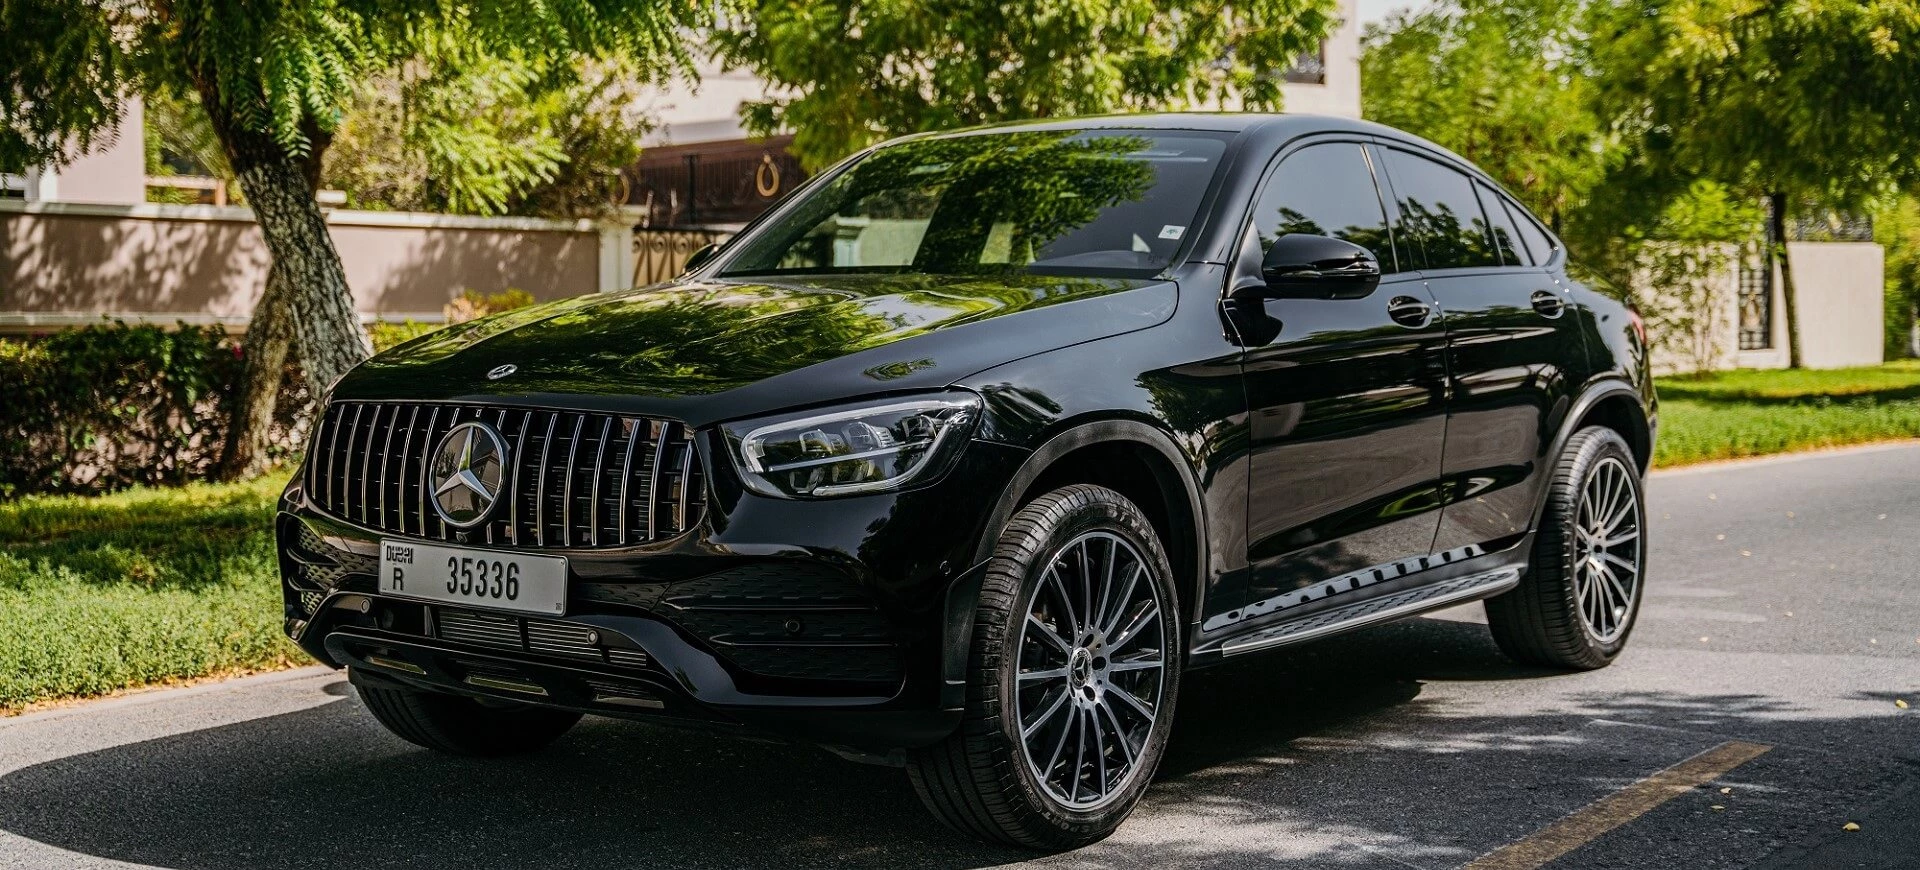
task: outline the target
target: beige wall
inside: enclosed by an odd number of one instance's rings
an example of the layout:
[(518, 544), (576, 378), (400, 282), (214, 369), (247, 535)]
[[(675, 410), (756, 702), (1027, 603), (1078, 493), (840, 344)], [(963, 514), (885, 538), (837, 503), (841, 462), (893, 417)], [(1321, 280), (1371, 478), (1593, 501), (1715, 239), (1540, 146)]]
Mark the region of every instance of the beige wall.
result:
[[(1884, 363), (1884, 251), (1878, 244), (1863, 242), (1791, 242), (1788, 249), (1796, 282), (1803, 362), (1806, 368), (1836, 368)], [(1709, 306), (1713, 339), (1712, 368), (1782, 369), (1790, 364), (1784, 287), (1777, 271), (1773, 285), (1771, 347), (1759, 350), (1739, 350), (1739, 325), (1737, 265), (1711, 278), (1714, 296)], [(1688, 355), (1656, 352), (1654, 362), (1657, 373), (1672, 373), (1692, 369)], [(1731, 263), (1736, 255), (1730, 248), (1726, 254)]]
[[(1803, 363), (1808, 368), (1833, 368), (1884, 363), (1884, 250), (1873, 243), (1790, 242), (1788, 251), (1801, 304), (1800, 328)], [(1784, 347), (1784, 334), (1776, 344)]]
[[(0, 203), (0, 329), (92, 321), (103, 314), (161, 321), (244, 322), (262, 289), (269, 260), (262, 238), (247, 209), (204, 206), (85, 206), (62, 203)], [(587, 223), (333, 211), (327, 219), (361, 313), (387, 319), (439, 317), (446, 302), (467, 288), (488, 292), (519, 287), (543, 300), (623, 286), (631, 273), (632, 254), (624, 226), (614, 234)]]

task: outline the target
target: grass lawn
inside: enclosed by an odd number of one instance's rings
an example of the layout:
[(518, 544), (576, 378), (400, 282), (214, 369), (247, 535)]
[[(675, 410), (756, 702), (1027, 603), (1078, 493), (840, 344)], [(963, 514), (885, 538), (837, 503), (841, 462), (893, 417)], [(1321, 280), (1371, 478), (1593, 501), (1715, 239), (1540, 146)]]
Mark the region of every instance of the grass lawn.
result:
[(33, 702), (106, 693), (119, 689), (211, 675), (277, 668), (305, 661), (302, 654), (280, 635), (281, 610), (270, 528), (273, 502), (285, 480), (272, 477), (244, 484), (130, 491), (103, 497), (31, 497), (0, 504), (0, 715), (15, 713)]
[(1693, 377), (1660, 378), (1657, 387), (1661, 401), (1661, 425), (1655, 467), (1906, 438), (1920, 438), (1920, 360), (1902, 360), (1875, 367), (1812, 371), (1776, 371), (1744, 370)]

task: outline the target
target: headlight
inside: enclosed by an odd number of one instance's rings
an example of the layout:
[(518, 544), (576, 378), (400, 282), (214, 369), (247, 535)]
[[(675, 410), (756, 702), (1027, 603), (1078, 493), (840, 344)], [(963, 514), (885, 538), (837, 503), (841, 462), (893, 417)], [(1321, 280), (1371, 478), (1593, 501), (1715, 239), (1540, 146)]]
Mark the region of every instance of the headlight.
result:
[(902, 400), (809, 414), (790, 419), (744, 421), (723, 427), (745, 484), (759, 494), (788, 498), (819, 498), (893, 490), (936, 476), (951, 464), (979, 415), (980, 399), (968, 394), (946, 394), (936, 397)]

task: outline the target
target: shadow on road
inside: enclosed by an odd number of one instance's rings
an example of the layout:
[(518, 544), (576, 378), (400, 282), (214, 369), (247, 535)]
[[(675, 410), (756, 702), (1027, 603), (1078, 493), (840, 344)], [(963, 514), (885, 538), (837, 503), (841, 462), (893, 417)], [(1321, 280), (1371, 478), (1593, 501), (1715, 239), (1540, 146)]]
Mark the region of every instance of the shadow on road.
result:
[[(924, 812), (901, 771), (847, 763), (813, 748), (748, 742), (645, 725), (593, 719), (544, 753), (521, 759), (482, 761), (442, 758), (389, 737), (350, 699), (296, 712), (47, 762), (0, 777), (0, 829), (73, 852), (186, 870), (252, 870), (256, 868), (441, 866), (480, 870), (549, 866), (978, 867), (1031, 857), (948, 831)], [(1500, 717), (1457, 716), (1421, 696), (1429, 680), (1511, 680), (1543, 675), (1506, 664), (1478, 625), (1420, 620), (1190, 675), (1172, 748), (1134, 828), (1145, 818), (1212, 815), (1236, 826), (1238, 837), (1154, 835), (1152, 844), (1121, 837), (1073, 857), (1092, 865), (1298, 860), (1305, 865), (1378, 862), (1379, 854), (1345, 847), (1350, 842), (1444, 843), (1422, 863), (1456, 864), (1618, 786), (1618, 774), (1600, 774), (1551, 799), (1530, 792), (1550, 775), (1540, 771), (1491, 779), (1474, 773), (1542, 746), (1630, 763), (1636, 777), (1692, 753), (1702, 738), (1636, 737), (1632, 752), (1601, 746), (1589, 733), (1593, 713), (1544, 709)], [(1717, 724), (1770, 712), (1721, 699), (1615, 698), (1620, 716), (1715, 716)], [(1390, 731), (1400, 747), (1375, 746), (1371, 735)], [(1815, 721), (1792, 726), (1808, 734), (1837, 726)], [(1462, 815), (1501, 818), (1501, 825), (1468, 824)], [(1352, 746), (1331, 758), (1312, 746)], [(1523, 757), (1512, 761), (1522, 771), (1541, 766)]]

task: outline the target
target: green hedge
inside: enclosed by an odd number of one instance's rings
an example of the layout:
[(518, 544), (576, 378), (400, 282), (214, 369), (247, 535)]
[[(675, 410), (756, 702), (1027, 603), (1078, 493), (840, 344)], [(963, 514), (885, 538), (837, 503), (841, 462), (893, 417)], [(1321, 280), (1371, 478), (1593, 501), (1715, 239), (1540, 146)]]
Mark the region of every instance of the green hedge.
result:
[[(0, 499), (31, 493), (80, 493), (112, 491), (134, 485), (174, 485), (205, 478), (219, 459), (231, 410), (232, 392), (244, 368), (241, 345), (218, 328), (135, 326), (114, 322), (23, 340), (0, 340)], [(298, 451), (311, 402), (303, 380), (290, 370), (272, 435), (273, 451), (284, 456)]]

